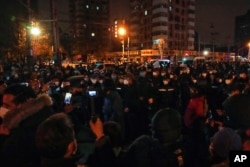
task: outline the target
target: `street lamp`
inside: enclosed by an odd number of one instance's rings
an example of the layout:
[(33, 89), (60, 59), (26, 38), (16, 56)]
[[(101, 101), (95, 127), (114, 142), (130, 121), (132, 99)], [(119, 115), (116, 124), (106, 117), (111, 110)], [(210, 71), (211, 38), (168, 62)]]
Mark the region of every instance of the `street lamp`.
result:
[(127, 57), (129, 60), (129, 56), (130, 52), (129, 54), (130, 50), (129, 52), (130, 47), (129, 49), (130, 45), (130, 39), (128, 35), (127, 31), (124, 27), (121, 27), (118, 29), (118, 33), (119, 35), (122, 39), (121, 44), (122, 42), (122, 56), (124, 59), (125, 45), (125, 39), (124, 41), (126, 35), (127, 37), (127, 48), (128, 52)]
[(122, 42), (121, 40), (122, 46), (122, 57), (124, 60), (124, 49), (125, 45), (123, 44), (125, 44), (124, 37), (126, 34), (126, 29), (122, 27), (121, 26), (118, 30), (118, 34), (122, 37)]
[(30, 49), (32, 53), (31, 53), (33, 61), (32, 59), (33, 62), (34, 60), (35, 52), (36, 48), (35, 50), (35, 45), (37, 41), (37, 37), (39, 36), (41, 32), (39, 28), (36, 26), (32, 26), (30, 30), (30, 35), (34, 36), (34, 38), (31, 42), (30, 40), (31, 46), (30, 44)]
[(40, 35), (41, 32), (39, 28), (37, 27), (32, 27), (30, 32), (31, 32), (32, 35), (36, 36)]
[(250, 41), (248, 44), (248, 49), (249, 47), (248, 52), (248, 61), (250, 61)]

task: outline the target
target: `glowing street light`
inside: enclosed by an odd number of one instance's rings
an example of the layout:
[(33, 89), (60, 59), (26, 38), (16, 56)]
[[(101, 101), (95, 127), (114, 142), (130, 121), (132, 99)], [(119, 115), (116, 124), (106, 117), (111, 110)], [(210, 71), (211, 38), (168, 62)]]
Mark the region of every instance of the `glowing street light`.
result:
[(249, 50), (248, 51), (248, 61), (250, 61), (250, 43), (249, 41), (248, 46)]
[(123, 40), (121, 41), (122, 45), (122, 58), (124, 58), (124, 52), (125, 48), (124, 50), (125, 47), (124, 42), (125, 44), (124, 37), (126, 34), (126, 29), (122, 27), (121, 26), (118, 30), (118, 34), (122, 37)]
[(39, 28), (37, 27), (32, 27), (30, 32), (31, 32), (32, 35), (36, 36), (40, 35), (41, 32)]
[(130, 45), (129, 47), (130, 41), (130, 39), (128, 35), (127, 31), (124, 27), (120, 27), (118, 30), (118, 34), (122, 39), (121, 44), (122, 42), (122, 56), (124, 59), (125, 44), (125, 42), (124, 37), (127, 36), (127, 46), (128, 52), (127, 57), (129, 60), (129, 49)]
[(124, 27), (120, 27), (118, 30), (118, 34), (123, 37), (124, 36), (126, 35), (126, 29)]

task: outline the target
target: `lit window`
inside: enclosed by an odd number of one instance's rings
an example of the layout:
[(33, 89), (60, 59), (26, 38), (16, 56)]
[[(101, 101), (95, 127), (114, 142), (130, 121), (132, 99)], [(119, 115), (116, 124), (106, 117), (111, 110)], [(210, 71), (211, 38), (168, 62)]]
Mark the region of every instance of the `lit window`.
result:
[(169, 6), (169, 11), (172, 11), (172, 6)]
[(94, 37), (95, 35), (95, 33), (91, 33), (91, 36)]
[(99, 10), (99, 6), (98, 7), (97, 5), (96, 10)]
[(147, 10), (143, 13), (146, 15), (148, 14)]
[(89, 8), (89, 5), (86, 5), (86, 8)]

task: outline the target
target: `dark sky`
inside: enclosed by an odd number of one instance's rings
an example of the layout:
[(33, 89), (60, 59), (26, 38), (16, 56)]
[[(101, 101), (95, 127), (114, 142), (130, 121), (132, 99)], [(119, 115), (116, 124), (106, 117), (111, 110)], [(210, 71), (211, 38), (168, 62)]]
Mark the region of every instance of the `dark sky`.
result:
[[(200, 35), (202, 43), (211, 43), (211, 34), (210, 36), (211, 29), (210, 27), (212, 23), (214, 26), (214, 31), (219, 34), (215, 37), (215, 43), (220, 44), (228, 44), (228, 43), (232, 44), (234, 39), (234, 28), (235, 16), (246, 14), (248, 9), (250, 10), (250, 0), (196, 0), (196, 30)], [(128, 18), (128, 14), (129, 4), (129, 0), (110, 0), (111, 4), (111, 13), (112, 19), (122, 17)]]
[(232, 45), (234, 38), (234, 29), (235, 17), (241, 15), (247, 14), (247, 10), (250, 10), (250, 1), (248, 0), (196, 0), (196, 29), (198, 33), (199, 33), (201, 38), (201, 42), (208, 43), (211, 41), (211, 34), (210, 36), (211, 29), (210, 27), (212, 23), (214, 26), (214, 32), (217, 32), (218, 34), (215, 38), (215, 43), (222, 44), (227, 44), (228, 42)]
[[(210, 27), (212, 23), (214, 27), (214, 32), (219, 33), (216, 35), (214, 40), (215, 44), (222, 44), (224, 45), (229, 43), (232, 44), (234, 39), (234, 27), (235, 17), (241, 15), (246, 14), (248, 9), (250, 11), (250, 0), (196, 0), (196, 25), (195, 29), (199, 34), (201, 43), (207, 43), (207, 44), (211, 43), (211, 29)], [(110, 12), (111, 16), (111, 20), (114, 20), (116, 18), (129, 18), (129, 0), (110, 0), (111, 11)], [(59, 19), (68, 19), (67, 14), (67, 8), (66, 8), (68, 0), (56, 0), (57, 4), (57, 8), (58, 14)], [(42, 11), (40, 14), (44, 14), (48, 12), (49, 6), (49, 0), (40, 0), (41, 4), (40, 4), (47, 12)], [(64, 24), (65, 30), (69, 27), (68, 23), (64, 22), (59, 23)], [(42, 16), (42, 19), (50, 17), (48, 15), (46, 16)]]

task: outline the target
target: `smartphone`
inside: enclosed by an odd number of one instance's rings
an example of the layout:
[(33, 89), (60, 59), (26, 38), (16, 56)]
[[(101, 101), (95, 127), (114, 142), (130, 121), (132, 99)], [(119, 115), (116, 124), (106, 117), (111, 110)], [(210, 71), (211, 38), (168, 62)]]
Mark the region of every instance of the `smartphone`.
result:
[(21, 83), (21, 85), (29, 86), (29, 83), (25, 82)]
[(88, 91), (89, 96), (93, 97), (97, 95), (97, 92), (94, 90), (90, 91)]
[(64, 100), (65, 104), (70, 104), (71, 103), (71, 99), (72, 95), (70, 92), (66, 92)]

